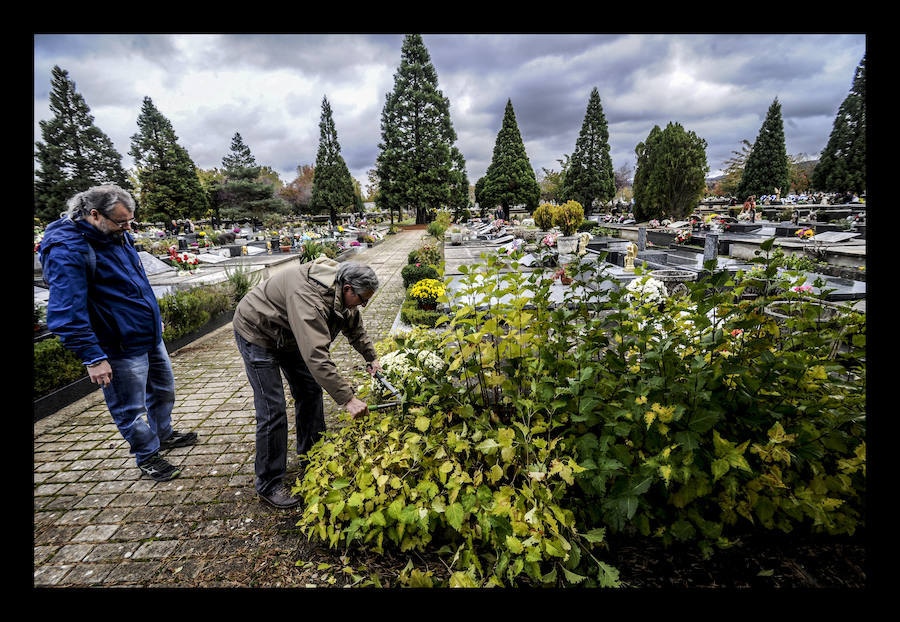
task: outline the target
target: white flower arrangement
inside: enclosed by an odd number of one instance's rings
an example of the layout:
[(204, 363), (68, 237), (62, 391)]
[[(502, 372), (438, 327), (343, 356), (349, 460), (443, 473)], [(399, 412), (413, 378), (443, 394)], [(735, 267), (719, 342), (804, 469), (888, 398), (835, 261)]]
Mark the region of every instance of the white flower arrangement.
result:
[(664, 301), (667, 295), (664, 284), (660, 281), (649, 276), (632, 280), (626, 287), (627, 293), (625, 297), (627, 301), (634, 301), (638, 304), (657, 304)]
[[(429, 350), (396, 350), (388, 353), (379, 359), (383, 369), (389, 379), (401, 384), (409, 382), (415, 382), (424, 375), (434, 376), (443, 372), (444, 364), (442, 359)], [(380, 387), (373, 378), (369, 389), (374, 393), (380, 392)]]

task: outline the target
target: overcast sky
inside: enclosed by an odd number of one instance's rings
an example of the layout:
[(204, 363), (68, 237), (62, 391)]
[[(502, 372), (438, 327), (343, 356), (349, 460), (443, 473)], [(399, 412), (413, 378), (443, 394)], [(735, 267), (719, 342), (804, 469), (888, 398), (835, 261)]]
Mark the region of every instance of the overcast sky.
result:
[[(560, 170), (558, 160), (573, 152), (593, 87), (597, 87), (607, 122), (614, 169), (635, 165), (634, 149), (655, 126), (675, 122), (706, 140), (710, 176), (717, 174), (744, 138), (753, 142), (775, 97), (781, 102), (788, 155), (817, 155), (826, 145), (836, 112), (851, 88), (855, 68), (865, 54), (866, 38), (863, 34), (746, 35), (422, 34), (438, 78), (438, 87), (450, 101), (451, 120), (473, 185), (488, 168), (507, 100), (511, 100), (529, 159), (538, 177), (542, 168)], [(365, 187), (379, 151), (381, 112), (400, 62), (403, 34), (265, 35), (204, 34), (150, 35), (50, 35), (34, 36), (34, 140), (42, 141), (38, 121), (51, 119), (48, 99), (53, 65), (66, 70), (90, 109), (97, 126), (112, 139), (127, 169), (135, 165), (128, 153), (145, 95), (172, 124), (182, 146), (200, 168), (221, 167), (235, 131), (240, 133), (258, 163), (277, 170), (285, 184), (295, 178), (298, 165), (316, 163), (322, 98), (328, 98), (344, 158), (353, 176)]]

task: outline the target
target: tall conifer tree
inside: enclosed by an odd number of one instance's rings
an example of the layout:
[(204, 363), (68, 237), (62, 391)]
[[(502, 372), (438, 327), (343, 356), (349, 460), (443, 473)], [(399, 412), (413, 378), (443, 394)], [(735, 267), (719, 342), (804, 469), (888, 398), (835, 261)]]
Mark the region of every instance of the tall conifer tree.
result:
[(55, 65), (52, 70), (50, 109), (54, 115), (50, 121), (39, 121), (43, 142), (36, 142), (35, 158), (38, 165), (35, 170), (34, 192), (35, 196), (34, 215), (45, 221), (55, 220), (66, 207), (66, 201), (77, 193), (102, 183), (114, 183), (128, 190), (133, 189), (121, 164), (122, 155), (117, 152), (108, 136), (94, 125), (94, 119), (87, 104), (66, 71)]
[(536, 180), (536, 176), (528, 158), (518, 126), (511, 100), (507, 101), (501, 128), (496, 139), (491, 163), (485, 174), (481, 197), (485, 202), (484, 207), (490, 209), (500, 205), (503, 210), (503, 217), (508, 220), (511, 206), (523, 205), (531, 212), (537, 207), (540, 196), (540, 187)]
[(394, 90), (386, 96), (381, 122), (382, 141), (379, 145), (380, 152), (376, 162), (376, 172), (380, 181), (379, 192), (376, 202), (381, 210), (416, 209), (416, 223), (426, 223), (434, 211), (445, 205), (455, 206), (459, 198), (458, 188), (463, 182), (468, 188), (464, 160), (453, 145), (457, 137), (450, 120), (449, 101), (438, 88), (438, 80), (428, 52), (420, 35), (406, 35), (402, 46), (400, 66), (394, 76)]
[(790, 164), (786, 150), (785, 137), (780, 103), (776, 98), (770, 106), (758, 136), (747, 158), (737, 189), (738, 199), (743, 200), (752, 195), (757, 196), (775, 194), (777, 189), (785, 194), (789, 191), (790, 177)]
[(645, 141), (636, 147), (637, 163), (634, 179), (634, 215), (637, 220), (667, 217), (678, 219), (693, 211), (706, 188), (705, 177), (709, 170), (706, 158), (707, 142), (691, 131), (687, 131), (678, 123), (670, 122), (663, 131), (655, 125)]
[(274, 196), (275, 191), (272, 185), (263, 180), (263, 167), (258, 165), (250, 149), (244, 142), (238, 131), (233, 136), (229, 153), (223, 158), (224, 178), (221, 183), (217, 185), (215, 195), (215, 207), (224, 219), (235, 220), (245, 218), (261, 221), (267, 214), (286, 214), (290, 211), (287, 202)]
[(608, 124), (604, 115), (598, 90), (596, 86), (591, 92), (583, 124), (563, 182), (562, 194), (564, 200), (576, 200), (588, 211), (594, 201), (606, 202), (612, 199), (616, 193), (615, 178), (610, 153)]
[(328, 211), (332, 225), (337, 223), (337, 210), (351, 210), (355, 203), (353, 182), (347, 166), (340, 152), (340, 147), (330, 105), (325, 97), (323, 97), (320, 124), (320, 139), (315, 168), (310, 206), (315, 211)]
[(817, 190), (829, 192), (849, 192), (864, 193), (866, 189), (866, 62), (865, 55), (856, 69), (851, 90), (838, 110), (828, 142), (813, 172), (812, 181), (813, 187)]
[(160, 113), (149, 97), (145, 97), (137, 122), (139, 131), (132, 136), (131, 154), (137, 166), (140, 185), (140, 203), (145, 212), (144, 218), (169, 220), (189, 217), (200, 218), (206, 215), (208, 201), (199, 179), (196, 168), (187, 151), (178, 144), (178, 139), (169, 120)]

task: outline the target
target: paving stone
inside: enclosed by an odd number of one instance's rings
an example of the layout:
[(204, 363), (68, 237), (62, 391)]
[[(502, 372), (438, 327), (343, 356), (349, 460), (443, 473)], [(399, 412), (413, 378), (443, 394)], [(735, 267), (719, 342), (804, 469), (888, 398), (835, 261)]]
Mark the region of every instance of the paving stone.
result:
[(85, 564), (83, 565), (77, 565), (67, 574), (60, 580), (60, 585), (92, 585), (102, 583), (115, 567), (115, 564)]
[(92, 549), (86, 556), (83, 561), (87, 562), (110, 561), (118, 561), (130, 558), (140, 545), (135, 542), (116, 542), (112, 543), (105, 543), (94, 545)]
[(64, 513), (57, 519), (57, 524), (87, 524), (99, 513), (99, 509), (80, 509), (76, 510), (71, 510)]
[(95, 545), (91, 544), (69, 544), (61, 547), (53, 557), (51, 561), (55, 564), (61, 564), (79, 562), (83, 560), (88, 555)]
[(164, 557), (171, 553), (179, 544), (179, 540), (162, 540), (146, 542), (139, 547), (134, 553), (132, 557), (134, 559), (157, 558)]
[(98, 525), (90, 525), (83, 528), (71, 541), (79, 541), (100, 542), (108, 540), (121, 526), (114, 524), (100, 524)]
[(35, 569), (34, 576), (34, 586), (51, 585), (57, 585), (74, 566), (70, 564), (61, 566), (42, 566)]
[(152, 580), (159, 572), (161, 565), (159, 561), (154, 560), (152, 561), (140, 562), (126, 561), (116, 566), (104, 579), (104, 584), (121, 584), (125, 585), (136, 584), (143, 584)]

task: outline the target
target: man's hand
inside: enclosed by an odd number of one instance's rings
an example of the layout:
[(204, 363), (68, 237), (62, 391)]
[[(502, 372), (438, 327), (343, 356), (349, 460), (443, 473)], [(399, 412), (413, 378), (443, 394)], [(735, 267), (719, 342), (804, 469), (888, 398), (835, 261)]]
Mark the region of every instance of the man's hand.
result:
[(112, 370), (108, 360), (103, 360), (96, 366), (87, 368), (87, 369), (91, 383), (99, 384), (104, 387), (108, 386), (111, 382), (112, 376)]
[(343, 408), (347, 410), (351, 416), (351, 418), (355, 418), (358, 416), (367, 412), (367, 404), (354, 396), (350, 401), (343, 405)]
[(376, 372), (380, 372), (384, 370), (383, 369), (378, 359), (376, 359), (366, 364), (366, 370), (370, 375), (374, 376)]

